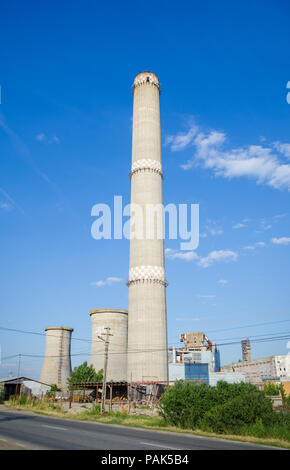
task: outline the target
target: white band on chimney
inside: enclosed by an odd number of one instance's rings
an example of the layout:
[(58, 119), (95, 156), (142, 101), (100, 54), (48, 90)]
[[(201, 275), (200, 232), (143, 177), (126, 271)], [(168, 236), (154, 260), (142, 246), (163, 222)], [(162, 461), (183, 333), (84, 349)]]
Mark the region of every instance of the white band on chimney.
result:
[(161, 165), (160, 161), (149, 159), (142, 159), (135, 161), (132, 165), (132, 169), (130, 174), (131, 176), (135, 173), (141, 171), (149, 170), (159, 174), (163, 176)]
[(164, 285), (168, 285), (165, 279), (165, 271), (163, 267), (159, 266), (138, 266), (136, 267), (130, 268), (129, 273), (129, 278), (128, 285), (129, 285), (136, 282), (143, 281), (150, 281), (160, 283)]
[(143, 74), (145, 75), (140, 75), (140, 77), (136, 78), (135, 79), (133, 86), (134, 88), (143, 84), (148, 83), (152, 84), (158, 87), (159, 89), (159, 82), (156, 76), (152, 75), (153, 74), (147, 75)]

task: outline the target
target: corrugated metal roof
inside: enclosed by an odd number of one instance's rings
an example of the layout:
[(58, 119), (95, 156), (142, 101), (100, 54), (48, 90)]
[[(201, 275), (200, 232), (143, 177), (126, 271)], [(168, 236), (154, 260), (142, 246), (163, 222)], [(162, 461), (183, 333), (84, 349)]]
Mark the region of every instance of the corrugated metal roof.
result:
[(24, 381), (28, 381), (40, 383), (44, 385), (50, 386), (50, 384), (47, 384), (34, 379), (29, 378), (24, 376), (16, 376), (18, 377), (14, 377), (0, 378), (0, 383), (4, 384), (9, 383), (23, 383)]

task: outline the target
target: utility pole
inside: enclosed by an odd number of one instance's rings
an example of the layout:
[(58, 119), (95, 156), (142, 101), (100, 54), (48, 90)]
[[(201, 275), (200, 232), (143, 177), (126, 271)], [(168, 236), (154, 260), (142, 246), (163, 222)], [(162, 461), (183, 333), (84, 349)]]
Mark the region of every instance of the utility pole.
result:
[(105, 336), (105, 340), (100, 336), (98, 336), (101, 340), (105, 342), (104, 360), (103, 381), (102, 389), (101, 410), (102, 415), (105, 411), (106, 388), (107, 367), (108, 363), (108, 359), (109, 341), (109, 336), (113, 336), (110, 332), (110, 327), (105, 327), (106, 332), (102, 334)]
[[(21, 354), (19, 354), (18, 369), (18, 381), (19, 379), (20, 374), (21, 360)], [(18, 383), (17, 388), (17, 392), (19, 395), (20, 387), (20, 383)]]

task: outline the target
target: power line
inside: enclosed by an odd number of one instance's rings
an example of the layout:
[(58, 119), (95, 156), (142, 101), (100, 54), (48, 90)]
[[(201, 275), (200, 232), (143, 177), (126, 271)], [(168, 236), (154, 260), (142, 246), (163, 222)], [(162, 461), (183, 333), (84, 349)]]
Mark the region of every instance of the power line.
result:
[[(251, 339), (252, 338), (266, 337), (274, 334), (272, 333), (263, 333), (265, 334), (255, 335), (253, 336), (247, 335), (247, 338)], [(227, 338), (224, 339), (220, 338), (215, 341), (239, 340), (240, 340), (244, 338), (244, 335), (243, 337)], [(290, 330), (289, 332), (282, 331), (284, 332), (276, 332), (275, 335), (281, 335), (290, 334)]]
[(285, 320), (271, 321), (267, 322), (252, 324), (247, 325), (243, 326), (239, 326), (227, 328), (222, 329), (208, 330), (206, 331), (212, 333), (213, 332), (228, 331), (236, 329), (241, 329), (251, 327), (259, 326), (263, 326), (273, 324), (288, 322), (290, 322), (290, 318)]
[[(278, 320), (260, 323), (250, 324), (246, 325), (242, 325), (234, 327), (219, 329), (211, 330), (207, 330), (208, 333), (217, 332), (228, 331), (237, 329), (241, 329), (259, 326), (263, 326), (273, 324), (278, 324), (286, 322), (290, 322), (290, 319), (287, 319), (283, 320)], [(0, 330), (20, 333), (24, 334), (28, 334), (40, 336), (46, 336), (46, 333), (32, 331), (26, 330), (14, 329), (0, 326)], [(96, 342), (100, 342), (101, 344), (101, 341), (97, 339), (94, 340), (85, 338), (80, 338), (72, 336), (71, 339), (76, 341), (89, 342), (89, 343)], [(49, 335), (52, 337), (59, 337), (56, 335)], [(115, 345), (119, 344), (114, 342)], [(247, 336), (249, 335), (245, 335), (243, 336)]]
[[(286, 340), (290, 339), (290, 333), (285, 333), (287, 334), (283, 335), (262, 338), (258, 337), (256, 340), (253, 336), (251, 341), (252, 343), (269, 342), (279, 341)], [(114, 351), (110, 352), (110, 355), (117, 354), (129, 354), (146, 353), (159, 352), (164, 351), (163, 347), (158, 349), (147, 349), (116, 351), (115, 353)], [(89, 355), (89, 352), (84, 352), (68, 355), (46, 356), (47, 357), (55, 358), (59, 357), (76, 356)], [(231, 345), (240, 344), (240, 341), (233, 341), (229, 338), (226, 343), (218, 343), (217, 346), (226, 346)], [(29, 354), (21, 354), (22, 357), (37, 358), (44, 358), (45, 355)], [(17, 354), (12, 356), (4, 357), (3, 360), (11, 359), (12, 358), (19, 357), (19, 354)], [(90, 354), (96, 356), (100, 355), (104, 355), (102, 351)]]
[[(1, 330), (20, 333), (27, 334), (35, 335), (40, 336), (46, 336), (46, 333), (36, 332), (26, 330), (14, 329), (0, 326), (0, 330)], [(94, 340), (87, 339), (81, 338), (77, 338), (72, 336), (71, 339), (74, 340), (88, 342), (96, 341)], [(49, 335), (52, 337), (59, 337), (56, 335)]]

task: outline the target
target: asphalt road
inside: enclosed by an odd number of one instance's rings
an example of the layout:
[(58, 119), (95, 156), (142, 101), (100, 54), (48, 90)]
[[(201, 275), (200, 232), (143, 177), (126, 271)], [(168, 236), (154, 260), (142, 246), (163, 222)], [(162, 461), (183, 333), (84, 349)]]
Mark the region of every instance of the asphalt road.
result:
[(245, 450), (270, 449), (274, 448), (218, 439), (193, 436), (181, 434), (147, 430), (89, 422), (76, 421), (42, 416), (27, 412), (6, 410), (2, 405), (0, 411), (0, 449), (21, 449), (89, 450), (97, 449), (104, 450), (191, 450)]

